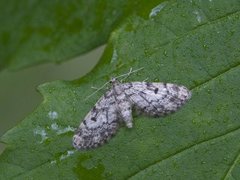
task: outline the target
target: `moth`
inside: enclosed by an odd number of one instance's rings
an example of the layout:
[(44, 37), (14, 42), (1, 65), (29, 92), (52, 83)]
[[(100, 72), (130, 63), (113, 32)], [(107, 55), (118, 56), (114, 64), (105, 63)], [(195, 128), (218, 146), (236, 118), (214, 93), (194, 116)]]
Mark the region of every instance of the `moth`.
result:
[(123, 123), (129, 128), (133, 128), (133, 121), (132, 112), (135, 111), (139, 114), (144, 114), (148, 116), (155, 117), (162, 117), (167, 115), (176, 111), (188, 101), (191, 97), (191, 93), (185, 86), (168, 83), (150, 82), (136, 82), (120, 83), (116, 78), (112, 78), (110, 82), (112, 87), (101, 97), (90, 111), (83, 120), (80, 125), (73, 137), (73, 145), (76, 149), (81, 150), (95, 148), (103, 144), (109, 140), (113, 135), (115, 135), (121, 124)]

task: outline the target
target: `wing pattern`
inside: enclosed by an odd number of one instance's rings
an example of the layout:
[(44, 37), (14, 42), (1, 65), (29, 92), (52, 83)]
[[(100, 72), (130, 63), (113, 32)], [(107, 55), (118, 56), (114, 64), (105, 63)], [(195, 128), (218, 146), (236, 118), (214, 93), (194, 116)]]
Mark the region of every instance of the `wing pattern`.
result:
[(78, 150), (93, 148), (97, 147), (103, 144), (111, 138), (117, 131), (120, 126), (120, 122), (124, 122), (128, 128), (132, 128), (132, 109), (138, 110), (137, 112), (145, 114), (149, 116), (158, 117), (167, 115), (176, 111), (191, 97), (191, 92), (185, 87), (174, 84), (168, 83), (159, 83), (139, 82), (121, 83), (116, 80), (112, 82), (112, 88), (103, 95), (87, 115), (81, 123), (73, 138), (73, 146)]
[(176, 84), (166, 83), (159, 83), (139, 82), (131, 82), (133, 83), (128, 83), (122, 84), (125, 90), (124, 91), (127, 95), (132, 103), (134, 108), (140, 113), (155, 117), (165, 116), (166, 115), (172, 113), (176, 111), (191, 97), (191, 93), (186, 87), (177, 85)]
[(73, 146), (77, 149), (86, 149), (98, 147), (108, 140), (116, 133), (119, 126), (117, 111), (116, 103), (114, 99), (114, 96), (112, 96), (113, 91), (111, 90), (107, 92), (106, 93), (106, 94), (99, 99), (99, 100), (87, 115), (81, 123), (73, 138)]

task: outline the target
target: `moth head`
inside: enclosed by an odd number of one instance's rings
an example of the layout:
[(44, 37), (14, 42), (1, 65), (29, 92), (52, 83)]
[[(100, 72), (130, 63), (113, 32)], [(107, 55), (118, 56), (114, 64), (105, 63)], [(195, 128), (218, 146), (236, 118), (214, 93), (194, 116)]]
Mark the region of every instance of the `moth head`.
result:
[(118, 80), (114, 77), (113, 76), (109, 82), (112, 84), (116, 83), (117, 81)]

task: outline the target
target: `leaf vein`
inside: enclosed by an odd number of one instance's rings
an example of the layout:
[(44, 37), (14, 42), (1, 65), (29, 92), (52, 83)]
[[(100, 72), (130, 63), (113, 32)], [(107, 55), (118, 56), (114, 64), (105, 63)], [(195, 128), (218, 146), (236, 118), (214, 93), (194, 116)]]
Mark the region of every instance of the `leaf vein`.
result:
[(238, 161), (239, 159), (240, 161), (240, 149), (238, 153), (236, 156), (233, 161), (231, 166), (230, 167), (226, 172), (227, 173), (223, 176), (222, 180), (223, 178), (224, 180), (230, 178), (230, 174), (233, 169), (237, 163)]
[(195, 147), (198, 146), (199, 146), (212, 140), (213, 140), (224, 137), (225, 136), (236, 132), (240, 130), (240, 127), (238, 127), (233, 129), (229, 131), (228, 131), (223, 134), (218, 135), (213, 137), (208, 138), (210, 139), (203, 140), (195, 144), (190, 145), (184, 148), (179, 150), (172, 154), (171, 154), (165, 158), (160, 160), (158, 160), (148, 165), (136, 172), (128, 176), (127, 179), (130, 179), (138, 174), (143, 171), (144, 171), (152, 166), (153, 166), (157, 164), (163, 162), (161, 161), (165, 161), (175, 156), (179, 155), (184, 152), (190, 150)]
[(239, 68), (240, 64), (240, 63), (238, 63), (222, 71), (214, 76), (210, 77), (212, 78), (207, 79), (201, 83), (197, 85), (190, 88), (190, 90), (194, 90), (194, 89), (198, 88), (198, 87), (208, 83), (209, 82), (213, 80), (214, 80), (220, 76), (221, 76), (227, 73), (233, 69), (237, 68), (235, 69)]

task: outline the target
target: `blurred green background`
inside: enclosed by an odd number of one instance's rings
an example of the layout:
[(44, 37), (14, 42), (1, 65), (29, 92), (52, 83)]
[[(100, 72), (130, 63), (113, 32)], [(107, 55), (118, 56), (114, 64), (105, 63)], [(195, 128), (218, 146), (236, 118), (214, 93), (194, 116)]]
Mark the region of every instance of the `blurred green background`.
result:
[[(39, 103), (41, 103), (42, 99), (41, 95), (35, 90), (37, 86), (46, 82), (57, 80), (72, 80), (77, 79), (81, 77), (87, 73), (95, 66), (99, 59), (103, 51), (105, 46), (101, 46), (87, 54), (83, 55), (61, 64), (45, 64), (20, 70), (16, 72), (10, 72), (4, 71), (0, 72), (0, 85), (1, 83), (0, 92), (0, 137), (7, 131), (16, 125), (37, 107)], [(0, 143), (0, 154), (3, 152), (5, 144)]]

